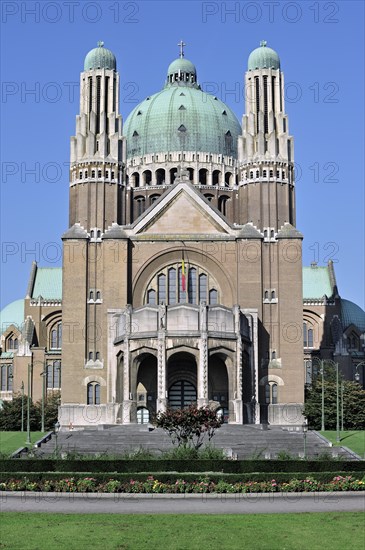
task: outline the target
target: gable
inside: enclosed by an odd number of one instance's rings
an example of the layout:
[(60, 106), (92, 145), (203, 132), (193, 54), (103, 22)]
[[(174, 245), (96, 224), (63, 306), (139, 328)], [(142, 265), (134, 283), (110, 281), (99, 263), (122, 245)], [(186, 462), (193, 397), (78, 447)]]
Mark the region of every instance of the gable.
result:
[(153, 208), (148, 210), (138, 222), (134, 225), (134, 234), (175, 235), (187, 234), (218, 235), (231, 235), (233, 231), (229, 224), (216, 209), (212, 208), (208, 201), (189, 185), (183, 184), (179, 184), (173, 191), (165, 195), (155, 204)]

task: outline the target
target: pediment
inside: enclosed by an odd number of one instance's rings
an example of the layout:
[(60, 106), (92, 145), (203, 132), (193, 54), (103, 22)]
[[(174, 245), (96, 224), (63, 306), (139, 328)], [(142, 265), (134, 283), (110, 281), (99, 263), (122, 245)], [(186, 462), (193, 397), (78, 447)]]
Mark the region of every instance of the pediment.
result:
[(190, 184), (184, 182), (175, 185), (169, 192), (162, 196), (160, 200), (151, 208), (147, 210), (144, 214), (135, 224), (131, 233), (136, 235), (140, 234), (155, 235), (208, 235), (231, 235), (235, 233), (233, 229), (220, 213)]

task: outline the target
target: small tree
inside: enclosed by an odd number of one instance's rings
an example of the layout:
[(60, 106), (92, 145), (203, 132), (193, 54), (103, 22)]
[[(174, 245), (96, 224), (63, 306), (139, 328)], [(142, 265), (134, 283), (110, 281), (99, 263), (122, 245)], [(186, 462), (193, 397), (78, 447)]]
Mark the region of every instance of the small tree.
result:
[[(11, 401), (4, 401), (2, 409), (0, 411), (0, 430), (5, 431), (21, 431), (22, 401), (22, 395), (16, 394)], [(31, 431), (39, 430), (40, 424), (40, 410), (31, 400), (30, 405), (30, 427)], [(23, 407), (24, 417), (24, 428), (26, 431), (27, 421), (27, 401), (28, 397), (24, 395)]]
[(204, 439), (207, 435), (209, 442), (214, 435), (216, 429), (220, 428), (223, 423), (223, 418), (218, 418), (216, 412), (206, 407), (198, 408), (194, 403), (187, 408), (175, 410), (169, 409), (164, 412), (159, 412), (156, 417), (156, 426), (165, 430), (171, 438), (173, 444), (186, 447), (191, 446), (198, 450), (202, 445)]
[[(349, 381), (344, 381), (341, 375), (339, 377), (339, 401), (343, 400), (343, 406), (339, 410), (343, 409), (344, 417), (344, 427), (347, 429), (356, 429), (360, 430), (365, 428), (365, 391), (361, 389), (360, 384)], [(336, 429), (337, 413), (337, 395), (336, 370), (333, 365), (325, 364), (324, 379), (324, 403), (325, 425), (326, 429), (332, 430)], [(304, 415), (308, 418), (309, 424), (313, 429), (321, 430), (322, 398), (322, 378), (320, 372), (314, 377), (312, 385), (306, 389)]]

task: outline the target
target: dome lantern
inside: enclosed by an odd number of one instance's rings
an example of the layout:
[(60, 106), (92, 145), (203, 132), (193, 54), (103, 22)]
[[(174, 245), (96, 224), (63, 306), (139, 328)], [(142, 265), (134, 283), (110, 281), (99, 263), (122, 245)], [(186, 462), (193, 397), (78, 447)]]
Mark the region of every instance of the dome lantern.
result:
[(97, 44), (97, 48), (92, 49), (85, 57), (84, 66), (84, 71), (87, 71), (95, 69), (103, 69), (116, 70), (116, 59), (113, 53), (108, 49), (104, 47), (104, 42), (100, 41)]
[(166, 85), (176, 85), (183, 86), (192, 85), (196, 86), (197, 80), (197, 74), (195, 65), (184, 57), (184, 47), (186, 44), (181, 40), (178, 45), (180, 49), (179, 57), (170, 64), (168, 68)]
[(252, 51), (248, 59), (248, 71), (259, 69), (270, 69), (270, 68), (275, 70), (280, 69), (280, 59), (277, 53), (271, 48), (267, 47), (267, 42), (263, 40), (260, 43), (260, 47), (259, 47)]

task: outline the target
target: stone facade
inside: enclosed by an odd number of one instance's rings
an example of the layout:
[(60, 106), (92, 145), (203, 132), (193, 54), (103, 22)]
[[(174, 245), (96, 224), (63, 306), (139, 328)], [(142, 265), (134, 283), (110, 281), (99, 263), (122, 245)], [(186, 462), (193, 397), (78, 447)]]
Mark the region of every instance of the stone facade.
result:
[[(328, 332), (323, 307), (337, 311), (341, 307), (334, 283), (326, 297), (318, 289), (304, 301), (304, 321), (317, 329), (315, 340), (305, 346), (305, 360), (303, 369), (303, 321), (302, 236), (295, 226), (294, 148), (284, 104), (284, 82), (278, 56), (272, 67), (255, 62), (245, 74), (246, 110), (241, 127), (228, 107), (199, 89), (195, 67), (182, 57), (171, 64), (164, 89), (137, 107), (123, 126), (119, 110), (119, 79), (113, 54), (100, 46), (88, 54), (81, 80), (80, 112), (76, 120), (76, 135), (71, 138), (71, 150), (69, 227), (63, 236), (62, 288), (54, 298), (46, 285), (48, 273), (34, 265), (24, 306), (25, 322), (21, 331), (12, 322), (3, 333), (2, 365), (12, 365), (12, 388), (0, 396), (7, 400), (26, 378), (27, 365), (31, 364), (33, 398), (40, 398), (43, 379), (49, 392), (59, 388), (62, 347), (62, 400), (59, 419), (62, 425), (84, 426), (98, 424), (148, 422), (157, 411), (194, 403), (213, 406), (231, 423), (301, 424), (305, 380), (311, 359), (321, 347), (328, 356), (341, 349), (340, 342), (331, 335), (327, 349), (321, 334)], [(22, 345), (12, 352), (9, 342), (16, 337)], [(62, 345), (56, 330), (62, 318)], [(45, 378), (34, 376), (38, 365)], [(156, 128), (156, 120), (161, 124), (160, 137)]]

